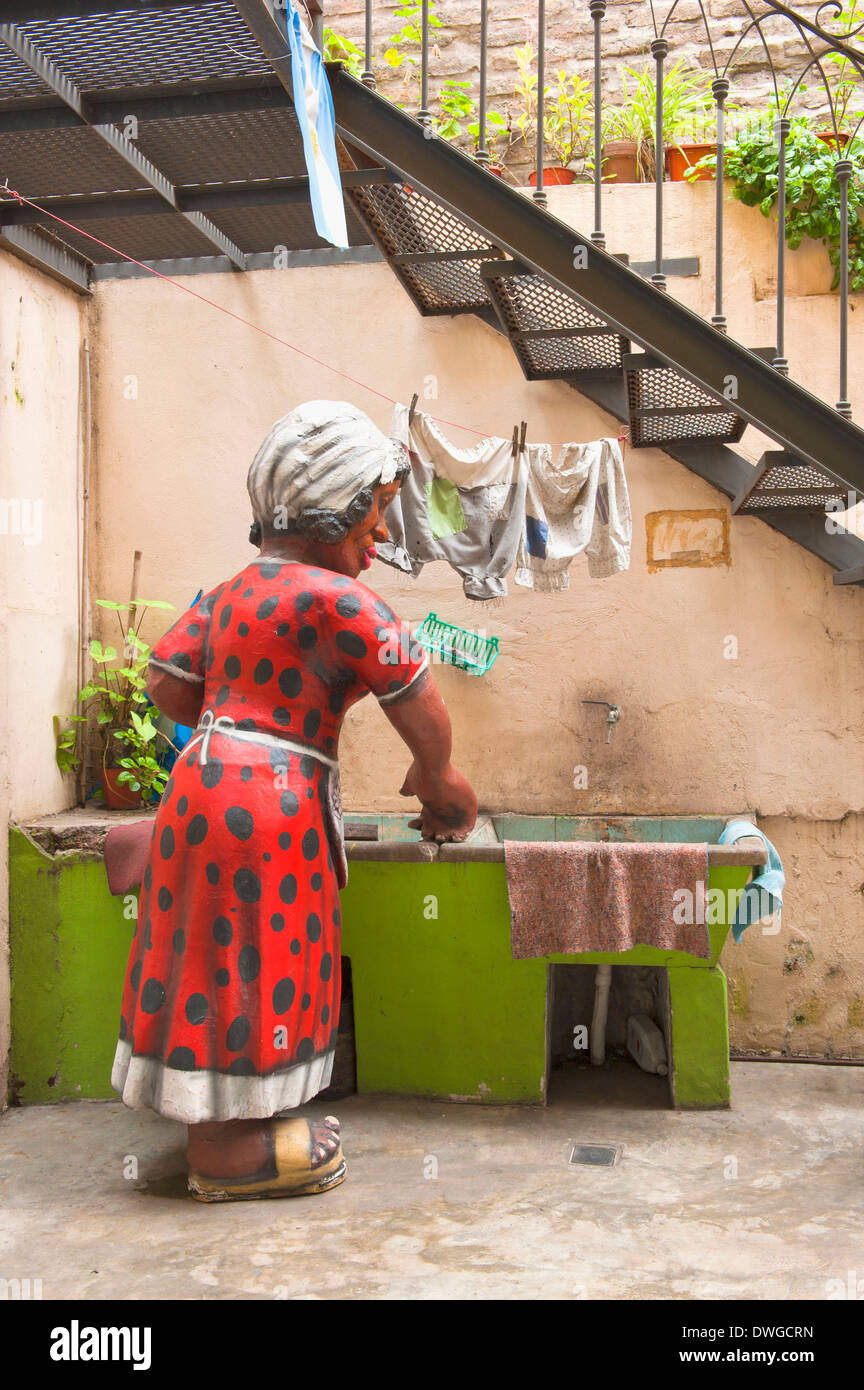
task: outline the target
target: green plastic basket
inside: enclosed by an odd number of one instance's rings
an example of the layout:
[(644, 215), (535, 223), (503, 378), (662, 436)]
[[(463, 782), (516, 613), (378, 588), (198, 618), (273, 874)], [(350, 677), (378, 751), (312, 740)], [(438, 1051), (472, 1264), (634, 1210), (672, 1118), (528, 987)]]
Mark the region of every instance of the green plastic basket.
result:
[(429, 652), (438, 656), (440, 661), (479, 676), (485, 675), (498, 655), (498, 637), (486, 638), (439, 619), (435, 613), (429, 613), (414, 635), (416, 641)]

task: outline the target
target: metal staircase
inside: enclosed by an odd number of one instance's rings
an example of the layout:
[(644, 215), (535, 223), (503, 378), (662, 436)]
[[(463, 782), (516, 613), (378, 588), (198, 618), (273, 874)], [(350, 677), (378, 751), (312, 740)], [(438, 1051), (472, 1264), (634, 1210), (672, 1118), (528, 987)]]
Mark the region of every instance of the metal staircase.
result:
[[(864, 584), (864, 540), (826, 521), (826, 505), (864, 494), (864, 431), (770, 365), (775, 349), (749, 351), (599, 247), (446, 142), (430, 137), (423, 125), (348, 75), (339, 64), (328, 65), (339, 134), (353, 161), (384, 167), (391, 182), (345, 189), (353, 207), (422, 314), (474, 313), (507, 336), (527, 380), (562, 380), (629, 425), (632, 447), (659, 447), (724, 493), (733, 502), (732, 513), (757, 517), (832, 565), (836, 584)], [(728, 445), (739, 440), (748, 422), (776, 441), (781, 449), (766, 453), (757, 468)]]

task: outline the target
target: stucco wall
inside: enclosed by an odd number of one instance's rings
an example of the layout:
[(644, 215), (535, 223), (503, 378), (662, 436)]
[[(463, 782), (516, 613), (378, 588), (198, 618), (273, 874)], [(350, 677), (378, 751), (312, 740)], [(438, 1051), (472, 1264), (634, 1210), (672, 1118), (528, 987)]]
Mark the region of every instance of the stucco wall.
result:
[[(499, 635), (502, 655), (483, 680), (438, 667), (438, 678), (454, 719), (455, 759), (474, 781), (483, 807), (534, 812), (682, 813), (755, 811), (783, 854), (790, 880), (781, 932), (726, 949), (734, 984), (733, 1034), (737, 1046), (808, 1053), (864, 1054), (861, 870), (864, 750), (860, 715), (864, 598), (858, 590), (833, 587), (829, 567), (753, 518), (732, 522), (730, 565), (648, 571), (645, 515), (658, 510), (727, 509), (726, 499), (660, 451), (642, 450), (626, 454), (635, 529), (631, 569), (608, 580), (591, 580), (578, 560), (569, 592), (546, 597), (511, 585), (509, 598), (491, 606), (470, 603), (448, 566), (430, 565), (417, 582), (377, 564), (370, 582), (413, 624), (428, 612)], [(92, 553), (94, 596), (122, 597), (127, 593), (133, 550), (143, 550), (142, 594), (185, 606), (197, 592), (238, 571), (250, 557), (245, 471), (272, 419), (306, 397), (352, 399), (386, 428), (390, 405), (160, 282), (103, 281), (96, 290), (93, 326), (98, 444)], [(420, 402), (434, 414), (503, 436), (524, 416), (531, 440), (586, 440), (617, 431), (617, 424), (565, 384), (525, 382), (506, 341), (473, 317), (421, 318), (384, 264), (197, 277), (191, 287), (399, 400), (436, 386), (439, 398)], [(341, 750), (345, 803), (353, 810), (397, 810), (406, 752), (377, 707), (367, 701), (349, 716)], [(792, 286), (808, 291), (790, 304), (789, 356), (830, 399), (836, 298), (811, 292), (829, 283), (819, 247), (793, 255)], [(773, 301), (754, 298), (753, 282), (771, 262), (771, 227), (757, 212), (732, 206), (746, 249), (729, 255), (730, 328), (751, 344), (772, 342)], [(670, 282), (671, 292), (710, 310), (711, 188), (670, 187), (667, 255), (707, 254), (700, 279)], [(609, 248), (650, 256), (650, 189), (636, 187), (607, 195)], [(602, 711), (580, 704), (589, 697), (618, 702), (623, 715), (607, 746)], [(588, 189), (558, 194), (552, 208), (591, 229), (579, 200)], [(864, 408), (864, 358), (853, 348), (852, 398)], [(574, 766), (587, 768), (587, 788), (574, 789)], [(468, 445), (473, 437), (452, 428), (453, 441)], [(737, 639), (738, 658), (728, 658), (730, 636)]]
[[(0, 250), (0, 673), (0, 712), (3, 734), (0, 744), (0, 1067), (4, 1066), (8, 1048), (7, 821), (61, 809), (74, 801), (74, 786), (56, 769), (52, 716), (75, 710), (78, 615), (78, 542), (79, 360), (82, 337), (82, 306), (78, 296)], [(5, 1077), (0, 1077), (0, 1097), (6, 1097)]]

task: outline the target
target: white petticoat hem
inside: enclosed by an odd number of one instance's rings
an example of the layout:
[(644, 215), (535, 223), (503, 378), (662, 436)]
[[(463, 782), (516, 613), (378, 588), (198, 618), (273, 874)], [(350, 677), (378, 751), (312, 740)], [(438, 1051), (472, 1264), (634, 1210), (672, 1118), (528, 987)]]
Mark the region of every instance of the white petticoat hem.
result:
[(330, 1084), (335, 1048), (292, 1068), (262, 1076), (234, 1075), (208, 1070), (185, 1071), (167, 1067), (157, 1058), (134, 1055), (129, 1041), (119, 1040), (111, 1076), (112, 1087), (131, 1109), (151, 1109), (164, 1116), (188, 1124), (244, 1119), (267, 1118), (304, 1104)]

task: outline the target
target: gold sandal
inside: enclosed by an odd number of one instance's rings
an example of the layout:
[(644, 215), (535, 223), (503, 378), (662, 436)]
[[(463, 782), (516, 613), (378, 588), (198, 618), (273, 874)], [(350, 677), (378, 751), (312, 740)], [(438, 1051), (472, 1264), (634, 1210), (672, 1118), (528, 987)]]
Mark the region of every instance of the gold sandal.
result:
[[(312, 1123), (303, 1117), (289, 1119), (275, 1119), (272, 1126), (273, 1154), (266, 1170), (251, 1177), (213, 1178), (190, 1172), (188, 1178), (188, 1190), (196, 1201), (211, 1202), (315, 1194), (327, 1191), (344, 1181), (348, 1169), (339, 1141), (335, 1151), (325, 1162), (313, 1167), (312, 1160), (315, 1146)], [(338, 1133), (339, 1121), (328, 1115), (324, 1122)]]

